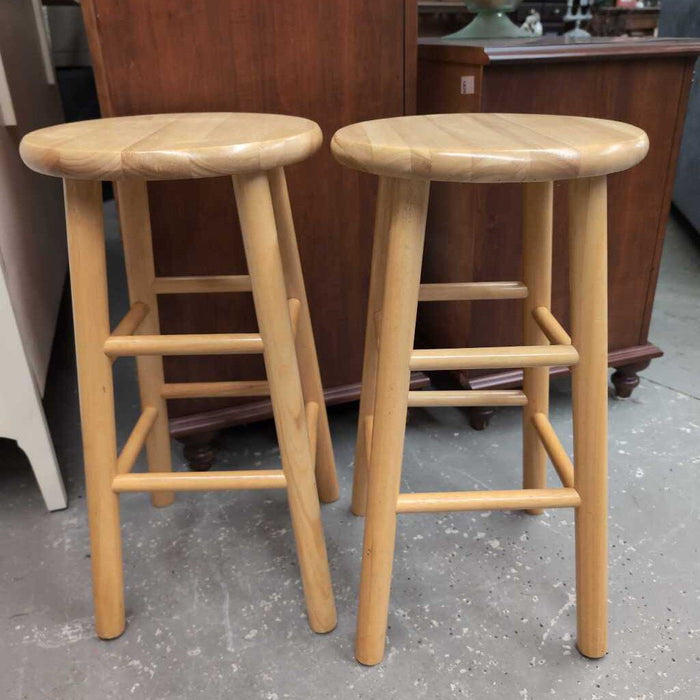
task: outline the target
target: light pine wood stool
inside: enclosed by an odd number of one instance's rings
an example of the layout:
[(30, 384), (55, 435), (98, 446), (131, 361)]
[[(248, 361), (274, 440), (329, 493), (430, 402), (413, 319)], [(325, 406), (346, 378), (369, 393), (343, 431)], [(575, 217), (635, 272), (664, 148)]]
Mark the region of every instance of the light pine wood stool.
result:
[[(336, 626), (336, 614), (318, 501), (331, 502), (339, 498), (335, 466), (318, 364), (283, 167), (307, 158), (319, 148), (323, 134), (313, 121), (281, 115), (215, 113), (157, 115), (105, 119), (46, 128), (27, 135), (20, 145), (22, 158), (31, 169), (64, 179), (65, 199), (91, 545), (94, 601), (97, 634), (106, 640), (120, 635), (125, 627), (119, 493), (139, 491), (152, 492), (154, 506), (169, 506), (175, 491), (286, 488), (296, 542), (310, 627), (317, 632), (328, 632)], [(159, 277), (155, 276), (146, 181), (224, 176), (232, 177), (250, 275), (206, 277)], [(166, 405), (167, 398), (271, 396), (283, 469), (198, 473), (172, 472)], [(260, 333), (159, 335), (158, 294), (252, 292)], [(263, 353), (268, 380), (179, 384), (164, 383), (163, 355), (206, 355)], [(116, 181), (131, 309), (112, 332), (109, 327), (101, 180)], [(122, 450), (117, 452), (112, 362), (122, 356), (136, 356), (142, 413)], [(144, 444), (147, 451), (149, 473), (130, 473)]]
[[(597, 659), (607, 652), (607, 224), (606, 175), (632, 167), (646, 156), (649, 140), (641, 129), (618, 122), (572, 117), (502, 114), (454, 114), (395, 118), (356, 124), (337, 131), (331, 146), (337, 160), (348, 167), (380, 176), (373, 254), (353, 495), (353, 513), (366, 516), (355, 654), (359, 662), (370, 665), (380, 663), (384, 653), (396, 529), (396, 514), (503, 509), (541, 513), (543, 508), (576, 508), (576, 574), (578, 647), (583, 655)], [(476, 405), (523, 406), (523, 490), (440, 493), (399, 493), (406, 417), (408, 406), (471, 406)], [(523, 182), (523, 281), (438, 284), (419, 283), (430, 180), (468, 183)], [(416, 350), (413, 346), (418, 301), (523, 299), (524, 346)], [(552, 246), (553, 181), (569, 179), (571, 338), (550, 312)], [(525, 368), (523, 391), (409, 391), (410, 370), (436, 371), (475, 368)], [(573, 378), (574, 467), (547, 419), (550, 366), (571, 366)], [(546, 458), (550, 457), (562, 484), (560, 488), (547, 488)]]

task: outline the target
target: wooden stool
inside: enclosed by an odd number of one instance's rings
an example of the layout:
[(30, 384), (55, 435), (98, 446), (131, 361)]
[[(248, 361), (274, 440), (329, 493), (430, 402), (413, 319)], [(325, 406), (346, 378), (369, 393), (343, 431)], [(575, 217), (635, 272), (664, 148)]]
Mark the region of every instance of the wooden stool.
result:
[[(338, 486), (321, 382), (283, 167), (306, 158), (318, 149), (323, 139), (319, 127), (309, 120), (279, 115), (214, 113), (126, 117), (67, 124), (40, 130), (25, 136), (20, 147), (23, 160), (33, 170), (64, 178), (68, 240), (91, 544), (96, 627), (100, 638), (117, 638), (125, 628), (119, 508), (120, 492), (152, 491), (154, 506), (170, 505), (174, 491), (287, 488), (310, 626), (315, 632), (329, 632), (337, 623), (318, 499), (328, 502), (338, 499)], [(146, 181), (211, 177), (231, 174), (250, 275), (205, 277), (155, 277)], [(172, 472), (166, 405), (167, 398), (271, 396), (283, 469), (200, 473)], [(159, 294), (246, 292), (252, 291), (260, 332), (199, 335), (160, 335), (157, 304)], [(164, 383), (162, 355), (205, 355), (263, 353), (268, 380), (183, 384)], [(102, 209), (101, 180), (116, 180), (131, 309), (111, 333), (109, 325)], [(111, 362), (121, 356), (136, 356), (142, 413), (121, 452), (117, 453)], [(129, 473), (144, 444), (147, 450), (149, 473)]]
[[(350, 167), (380, 176), (354, 480), (353, 512), (366, 515), (355, 657), (364, 664), (378, 664), (384, 653), (397, 513), (513, 509), (539, 513), (546, 507), (576, 507), (576, 552), (579, 650), (593, 659), (606, 653), (607, 601), (606, 467), (607, 449), (607, 318), (606, 175), (632, 167), (645, 157), (649, 141), (642, 130), (619, 122), (570, 117), (502, 114), (453, 114), (396, 118), (356, 124), (340, 130), (331, 143), (336, 160)], [(407, 406), (471, 406), (475, 405), (523, 405), (524, 467), (523, 490), (443, 493), (399, 493)], [(421, 265), (430, 180), (472, 183), (523, 182), (523, 281), (420, 285)], [(480, 299), (524, 299), (524, 347), (413, 350), (417, 302)], [(550, 312), (553, 184), (557, 180), (569, 180), (571, 338)], [(524, 367), (524, 391), (409, 391), (409, 370), (441, 370)], [(572, 366), (576, 472), (547, 419), (550, 366)], [(546, 488), (547, 454), (561, 479), (562, 488)]]

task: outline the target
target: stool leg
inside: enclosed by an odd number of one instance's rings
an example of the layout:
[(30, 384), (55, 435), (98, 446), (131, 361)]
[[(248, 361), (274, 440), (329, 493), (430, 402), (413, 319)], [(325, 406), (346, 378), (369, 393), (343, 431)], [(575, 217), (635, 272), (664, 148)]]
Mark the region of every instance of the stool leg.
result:
[(586, 657), (601, 658), (607, 651), (607, 415), (608, 390), (607, 369), (607, 208), (606, 177), (572, 181), (569, 186), (570, 210), (570, 284), (572, 341), (580, 356), (579, 364), (572, 368), (575, 486), (581, 498), (581, 504), (576, 511), (576, 573), (578, 648)]
[[(551, 308), (552, 250), (553, 202), (553, 182), (523, 184), (523, 281), (528, 289), (528, 297), (523, 300), (524, 315), (523, 332), (524, 345), (543, 345), (550, 344), (532, 316), (533, 310), (540, 306)], [(523, 390), (529, 401), (523, 408), (523, 488), (546, 488), (547, 478), (547, 455), (532, 422), (532, 416), (539, 412), (549, 415), (549, 368), (524, 368)], [(541, 514), (543, 509), (529, 509), (529, 514)]]
[(118, 496), (112, 491), (112, 479), (116, 474), (117, 452), (112, 370), (110, 361), (103, 351), (104, 342), (110, 334), (101, 188), (101, 182), (66, 180), (64, 184), (66, 215), (80, 404), (91, 550), (91, 559), (96, 630), (99, 637), (106, 639), (118, 637), (125, 629), (122, 559)]
[(366, 431), (372, 431), (375, 400), (378, 351), (377, 318), (381, 311), (382, 299), (386, 274), (386, 264), (393, 186), (395, 181), (388, 178), (380, 178), (377, 201), (371, 265), (370, 283), (364, 349), (360, 404), (354, 464), (352, 500), (351, 510), (355, 515), (364, 516), (366, 509), (367, 487), (367, 479), (372, 436), (366, 436)]
[(296, 340), (296, 348), (303, 393), (305, 402), (314, 401), (319, 406), (315, 471), (319, 497), (322, 502), (329, 503), (339, 499), (339, 491), (333, 449), (316, 349), (300, 259), (285, 175), (283, 168), (277, 168), (269, 172), (270, 185), (279, 241), (280, 250), (288, 298), (298, 298), (300, 304)]
[(306, 600), (309, 623), (315, 632), (328, 632), (336, 626), (336, 613), (321, 519), (321, 515), (305, 416), (305, 408), (287, 300), (287, 295), (268, 179), (265, 172), (234, 176), (233, 181), (257, 316), (264, 347), (264, 356), (283, 468), (287, 481), (287, 490)]
[[(148, 306), (149, 312), (137, 332), (150, 335), (160, 335), (157, 297), (153, 290), (155, 275), (147, 186), (146, 181), (133, 179), (116, 182), (130, 303), (140, 301)], [(161, 390), (164, 380), (162, 356), (138, 356), (136, 361), (141, 403), (142, 409), (150, 405), (157, 409), (158, 415), (146, 441), (147, 460), (150, 471), (165, 472), (172, 470), (171, 449), (166, 401), (161, 397)], [(171, 505), (174, 499), (173, 492), (156, 492), (150, 495), (153, 505), (159, 507)]]
[(367, 665), (379, 664), (384, 654), (396, 529), (396, 507), (399, 491), (410, 378), (409, 363), (413, 348), (428, 198), (430, 182), (425, 181), (401, 180), (393, 182), (394, 195), (392, 199), (386, 274), (382, 309), (381, 340), (378, 362), (373, 436), (368, 479), (367, 508), (364, 539), (355, 655), (358, 661)]

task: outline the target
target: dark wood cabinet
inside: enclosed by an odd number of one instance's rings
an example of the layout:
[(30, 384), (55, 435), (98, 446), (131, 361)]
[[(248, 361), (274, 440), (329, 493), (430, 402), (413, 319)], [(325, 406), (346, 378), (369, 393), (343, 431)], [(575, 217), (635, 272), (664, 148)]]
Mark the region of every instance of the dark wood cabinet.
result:
[[(290, 113), (318, 121), (327, 139), (341, 126), (362, 120), (400, 115), (415, 109), (416, 0), (190, 0), (83, 0), (82, 6), (92, 54), (102, 114), (106, 116), (185, 111), (236, 111)], [(359, 395), (376, 183), (373, 179), (335, 164), (327, 145), (311, 160), (289, 168), (288, 177), (322, 374), (330, 401), (353, 400)], [(161, 275), (233, 274), (242, 272), (245, 264), (229, 179), (149, 184), (157, 273)], [(213, 431), (232, 424), (271, 415), (269, 404), (220, 399), (169, 402), (172, 434), (187, 441), (186, 453), (192, 461), (205, 466), (212, 456), (209, 444)], [(159, 304), (164, 333), (226, 332), (255, 330), (251, 299), (238, 295), (194, 295), (163, 298)], [(165, 358), (166, 381), (209, 381), (262, 376), (259, 357)]]
[(660, 11), (660, 7), (633, 8), (601, 7), (597, 9), (590, 24), (590, 32), (595, 36), (653, 36), (658, 27)]
[[(468, 44), (427, 39), (420, 41), (418, 69), (418, 113), (465, 112), (513, 112), (576, 115), (622, 120), (645, 129), (652, 143), (647, 159), (633, 170), (610, 177), (609, 204), (609, 271), (610, 365), (618, 369), (612, 377), (619, 395), (628, 396), (638, 381), (637, 372), (662, 353), (647, 337), (689, 89), (700, 42), (691, 40), (622, 40), (602, 39), (573, 42), (560, 38), (503, 42), (491, 41)], [(424, 281), (518, 280), (520, 274), (521, 242), (520, 238), (521, 192), (519, 185), (461, 185), (437, 183), (432, 187), (424, 270)], [(518, 302), (467, 303), (432, 304), (419, 314), (420, 341), (430, 347), (519, 345), (522, 324)], [(555, 185), (555, 232), (553, 310), (565, 326), (568, 319), (568, 285), (566, 239), (566, 184)], [(469, 388), (518, 385), (522, 372), (483, 372), (459, 372), (458, 381)], [(474, 427), (484, 427), (486, 413), (475, 411), (472, 415)]]

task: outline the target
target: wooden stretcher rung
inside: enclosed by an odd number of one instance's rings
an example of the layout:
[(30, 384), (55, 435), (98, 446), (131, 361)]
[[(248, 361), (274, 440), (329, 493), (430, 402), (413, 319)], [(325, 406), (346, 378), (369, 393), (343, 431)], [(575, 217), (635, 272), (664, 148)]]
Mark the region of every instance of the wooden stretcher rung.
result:
[(528, 297), (528, 288), (521, 282), (510, 282), (450, 283), (436, 283), (424, 284), (420, 285), (419, 301), (423, 302), (434, 301), (468, 301), (506, 299), (520, 299)]
[(309, 438), (310, 452), (312, 457), (312, 461), (315, 467), (316, 458), (318, 426), (319, 406), (317, 402), (309, 401), (305, 407), (307, 427)]
[(202, 334), (180, 335), (151, 335), (111, 336), (105, 341), (104, 352), (111, 357), (149, 355), (216, 355), (239, 354), (258, 354), (263, 352), (263, 343), (260, 334), (252, 333), (242, 334)]
[(164, 384), (161, 389), (161, 397), (168, 399), (205, 398), (220, 397), (224, 398), (239, 397), (252, 397), (269, 396), (270, 392), (268, 381), (202, 382), (168, 383)]
[(375, 342), (375, 344), (378, 351), (380, 347), (381, 330), (382, 316), (382, 311), (377, 311), (374, 315)]
[(532, 416), (532, 422), (541, 441), (564, 487), (570, 488), (574, 488), (574, 467), (566, 451), (561, 443), (548, 418), (544, 413), (538, 412)]
[(363, 429), (364, 429), (364, 435), (366, 455), (368, 465), (371, 455), (373, 432), (373, 422), (374, 418), (372, 414), (365, 417)]
[(300, 307), (300, 300), (295, 298), (289, 298), (288, 303), (289, 311), (292, 330), (294, 337), (296, 338), (299, 317)]
[(534, 319), (542, 331), (551, 343), (561, 345), (572, 345), (572, 339), (553, 315), (549, 309), (543, 306), (540, 306), (533, 309), (532, 314)]
[(578, 352), (570, 345), (551, 345), (547, 346), (519, 346), (415, 350), (411, 353), (410, 370), (461, 370), (481, 368), (488, 369), (563, 366), (571, 366), (577, 364), (579, 360)]
[(235, 490), (286, 488), (286, 478), (281, 470), (252, 470), (248, 471), (179, 472), (154, 472), (116, 475), (112, 483), (112, 488), (115, 493), (134, 492), (181, 491)]
[(117, 470), (118, 474), (124, 474), (130, 472), (133, 467), (136, 460), (141, 451), (158, 415), (158, 411), (155, 407), (149, 406), (145, 406), (130, 435), (123, 447), (117, 459)]
[(398, 496), (397, 513), (417, 513), (482, 510), (526, 510), (544, 508), (578, 507), (581, 501), (579, 494), (572, 488), (557, 488), (555, 489), (528, 489), (493, 491), (445, 492), (431, 493), (405, 493)]
[(523, 406), (527, 404), (527, 397), (522, 391), (516, 390), (447, 390), (443, 391), (409, 391), (408, 398), (408, 407), (451, 406)]
[(148, 313), (149, 309), (147, 305), (141, 302), (135, 302), (112, 332), (111, 336), (131, 336), (135, 332), (146, 317)]
[(176, 294), (217, 293), (248, 292), (252, 291), (251, 278), (247, 275), (223, 275), (219, 276), (190, 276), (158, 277), (153, 280), (153, 290), (157, 295)]

